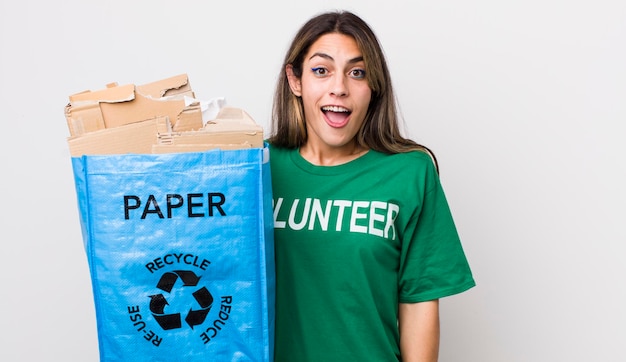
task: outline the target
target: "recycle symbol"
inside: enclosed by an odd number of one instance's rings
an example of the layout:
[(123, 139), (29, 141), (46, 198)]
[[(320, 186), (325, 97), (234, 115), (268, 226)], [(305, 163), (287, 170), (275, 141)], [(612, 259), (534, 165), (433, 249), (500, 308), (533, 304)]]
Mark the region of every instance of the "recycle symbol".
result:
[[(181, 313), (166, 313), (165, 310), (170, 304), (162, 293), (150, 295), (150, 310), (157, 323), (165, 330), (180, 328), (182, 327)], [(214, 299), (212, 295), (206, 287), (202, 287), (191, 293), (193, 298), (199, 307), (198, 309), (190, 308), (185, 317), (185, 321), (193, 330), (194, 326), (201, 325), (205, 320), (211, 308)], [(172, 296), (176, 295), (172, 291), (179, 278), (182, 282), (182, 292), (185, 292), (192, 287), (196, 287), (200, 278), (193, 271), (176, 270), (176, 271), (164, 273), (157, 284), (157, 288)]]

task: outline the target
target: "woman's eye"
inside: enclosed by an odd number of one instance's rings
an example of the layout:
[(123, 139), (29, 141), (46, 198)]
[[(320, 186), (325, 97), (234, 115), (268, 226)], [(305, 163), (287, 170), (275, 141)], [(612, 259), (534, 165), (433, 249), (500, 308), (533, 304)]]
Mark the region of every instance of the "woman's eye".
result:
[(328, 74), (328, 72), (326, 68), (320, 67), (316, 67), (318, 68), (312, 68), (313, 73), (318, 76), (324, 76)]
[(365, 77), (365, 70), (361, 69), (353, 69), (355, 70), (351, 70), (350, 73), (349, 73), (352, 78), (359, 79), (364, 79)]

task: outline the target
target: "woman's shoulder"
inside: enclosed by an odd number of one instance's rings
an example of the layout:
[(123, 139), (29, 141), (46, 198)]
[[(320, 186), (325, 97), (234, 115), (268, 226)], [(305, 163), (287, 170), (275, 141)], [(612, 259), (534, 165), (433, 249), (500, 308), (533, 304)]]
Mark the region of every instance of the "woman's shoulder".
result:
[(435, 167), (434, 158), (430, 154), (425, 151), (417, 150), (412, 150), (412, 151), (389, 154), (376, 151), (369, 151), (374, 153), (375, 157), (385, 160), (393, 161), (395, 163), (405, 164), (408, 166)]
[(389, 154), (373, 151), (369, 151), (374, 156), (372, 166), (380, 172), (387, 173), (408, 180), (430, 180), (425, 182), (429, 183), (438, 178), (437, 167), (434, 160), (429, 153), (418, 150)]

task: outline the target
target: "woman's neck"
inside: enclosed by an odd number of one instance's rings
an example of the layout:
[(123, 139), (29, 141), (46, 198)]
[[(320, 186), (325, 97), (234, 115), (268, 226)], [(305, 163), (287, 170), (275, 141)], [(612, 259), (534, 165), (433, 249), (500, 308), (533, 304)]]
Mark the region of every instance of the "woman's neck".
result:
[(301, 156), (310, 163), (319, 166), (335, 166), (347, 163), (358, 158), (366, 153), (370, 149), (360, 146), (355, 142), (339, 147), (319, 147), (307, 142), (305, 145), (301, 146), (299, 151)]

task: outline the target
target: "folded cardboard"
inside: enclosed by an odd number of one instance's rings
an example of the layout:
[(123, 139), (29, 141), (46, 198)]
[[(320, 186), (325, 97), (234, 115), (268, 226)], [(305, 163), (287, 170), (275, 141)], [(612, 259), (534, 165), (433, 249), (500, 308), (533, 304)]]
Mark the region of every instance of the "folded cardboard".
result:
[(159, 117), (153, 119), (129, 124), (124, 126), (108, 129), (104, 129), (92, 132), (86, 133), (80, 136), (72, 137), (68, 138), (68, 143), (71, 156), (76, 157), (84, 155), (107, 155), (131, 153), (144, 154), (148, 154), (152, 153), (152, 147), (157, 141), (158, 130), (159, 125), (166, 121), (166, 117)]
[(175, 129), (178, 121), (185, 123), (186, 127), (192, 125), (197, 128), (202, 127), (202, 115), (198, 104), (186, 104), (185, 97), (191, 99), (195, 98), (186, 73), (176, 76), (147, 84), (136, 86), (132, 84), (122, 85), (115, 83), (108, 84), (105, 89), (94, 91), (85, 91), (69, 96), (70, 102), (65, 108), (65, 114), (71, 136), (79, 136), (86, 133), (117, 127), (158, 117), (167, 116)]
[(167, 124), (167, 120), (160, 119), (161, 125), (157, 144), (153, 149), (153, 153), (187, 152), (194, 151), (202, 151), (214, 148), (230, 149), (239, 148), (262, 148), (264, 140), (263, 137), (263, 128), (257, 125), (254, 121), (245, 111), (239, 108), (230, 107), (226, 107), (221, 109), (217, 116), (214, 120), (207, 122), (201, 130), (190, 130), (179, 132), (170, 129)]
[(163, 116), (108, 129), (99, 130), (68, 138), (68, 143), (71, 156), (76, 157), (84, 155), (105, 155), (135, 153), (141, 154), (162, 153), (198, 152), (216, 148), (224, 149), (263, 148), (263, 129), (255, 123), (247, 113), (239, 108), (225, 107), (218, 114), (215, 120), (210, 121), (200, 130), (174, 131), (168, 117)]
[(68, 141), (71, 156), (75, 157), (85, 155), (107, 155), (133, 153), (141, 154), (160, 153), (198, 152), (216, 148), (226, 149), (259, 148), (264, 147), (263, 130), (243, 109), (232, 107), (222, 107), (214, 119), (204, 123), (200, 104), (191, 89), (187, 75), (184, 74), (139, 86), (131, 84), (120, 86), (115, 83), (110, 84), (104, 89), (96, 91), (85, 91), (70, 96), (70, 103), (64, 108), (70, 134)]

